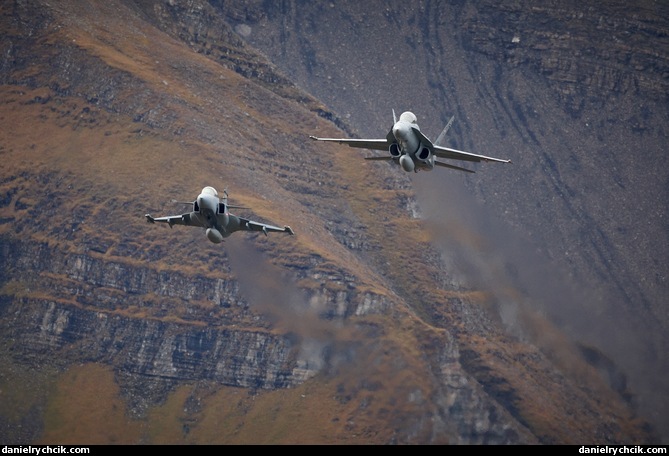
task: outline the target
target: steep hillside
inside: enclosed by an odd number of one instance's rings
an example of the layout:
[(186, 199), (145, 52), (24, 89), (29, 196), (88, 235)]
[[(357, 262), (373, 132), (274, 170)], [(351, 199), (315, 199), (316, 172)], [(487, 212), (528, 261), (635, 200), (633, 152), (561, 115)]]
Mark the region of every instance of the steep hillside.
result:
[[(456, 120), (449, 132), (450, 146), (512, 159), (514, 166), (480, 165), (476, 175), (464, 176), (446, 172), (407, 176), (417, 193), (417, 205), (423, 218), (434, 225), (434, 242), (451, 268), (451, 281), (487, 290), (495, 298), (494, 306), (511, 330), (537, 335), (535, 328), (523, 326), (518, 316), (525, 305), (548, 316), (575, 341), (599, 348), (608, 358), (618, 385), (625, 376), (640, 406), (669, 437), (666, 409), (669, 405), (669, 321), (667, 315), (669, 240), (668, 172), (661, 164), (666, 156), (669, 76), (669, 10), (664, 2), (560, 2), (542, 6), (531, 2), (489, 2), (470, 2), (364, 2), (317, 3), (298, 7), (283, 3), (269, 8), (262, 2), (226, 2), (221, 11), (245, 40), (260, 49), (296, 82), (322, 100), (365, 137), (383, 135), (391, 125), (391, 111), (414, 110), (425, 133), (434, 139), (453, 114)], [(504, 289), (522, 289), (523, 306)], [(358, 153), (343, 146), (341, 153)]]
[[(456, 271), (435, 242), (431, 225), (416, 217), (417, 199), (410, 179), (396, 171), (305, 140), (313, 131), (337, 136), (352, 128), (242, 40), (226, 21), (240, 10), (201, 2), (71, 2), (10, 2), (0, 6), (3, 35), (0, 80), (0, 119), (12, 127), (0, 131), (0, 247), (4, 259), (0, 284), (0, 354), (0, 435), (6, 443), (536, 443), (641, 443), (658, 439), (628, 401), (628, 392), (603, 378), (599, 370), (606, 357), (595, 348), (580, 351), (538, 313), (529, 309), (521, 315), (551, 343), (544, 346), (509, 331), (493, 311), (490, 290), (459, 282)], [(143, 214), (178, 214), (183, 208), (170, 200), (189, 201), (206, 185), (227, 188), (234, 203), (250, 208), (237, 210), (255, 219), (294, 227), (297, 236), (236, 234), (221, 245), (210, 244), (199, 229), (147, 225)], [(522, 299), (522, 292), (511, 286), (504, 292)]]

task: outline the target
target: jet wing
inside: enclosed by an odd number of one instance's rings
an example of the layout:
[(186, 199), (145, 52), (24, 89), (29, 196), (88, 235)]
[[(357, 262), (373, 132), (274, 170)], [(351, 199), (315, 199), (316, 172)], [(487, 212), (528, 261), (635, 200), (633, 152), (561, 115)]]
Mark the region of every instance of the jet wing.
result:
[(279, 227), (252, 221), (241, 217), (239, 217), (239, 224), (240, 230), (247, 231), (262, 231), (266, 236), (268, 232), (285, 232), (290, 235), (294, 235), (292, 228), (288, 226), (284, 226), (283, 228)]
[(153, 217), (149, 214), (144, 215), (149, 223), (156, 223), (154, 222), (167, 223), (171, 227), (176, 224), (177, 225), (195, 226), (200, 227), (204, 227), (199, 218), (191, 213), (186, 213), (186, 214), (170, 216), (160, 217)]
[(425, 136), (422, 133), (418, 128), (413, 127), (413, 130), (423, 143), (428, 146), (436, 157), (453, 159), (473, 162), (490, 161), (505, 163), (509, 163), (512, 161), (472, 153), (458, 150), (435, 145)]
[(504, 163), (511, 163), (511, 160), (498, 158), (475, 154), (469, 152), (461, 151), (440, 146), (433, 146), (433, 154), (438, 157), (475, 162), (488, 161)]
[(344, 138), (321, 138), (313, 136), (310, 136), (310, 139), (319, 141), (323, 141), (336, 142), (340, 144), (346, 144), (351, 147), (358, 148), (363, 148), (377, 150), (381, 150), (388, 151), (389, 147), (391, 143), (386, 139), (366, 139)]

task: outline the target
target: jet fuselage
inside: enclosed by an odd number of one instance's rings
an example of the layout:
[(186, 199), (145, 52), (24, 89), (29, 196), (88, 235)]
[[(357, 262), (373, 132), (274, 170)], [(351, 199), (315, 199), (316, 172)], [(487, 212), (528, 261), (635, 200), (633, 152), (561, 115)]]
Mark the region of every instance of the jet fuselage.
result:
[[(392, 126), (392, 133), (399, 147), (399, 151), (394, 151), (399, 154), (399, 162), (402, 168), (407, 172), (411, 172), (421, 168), (431, 170), (434, 166), (434, 158), (426, 144), (423, 144), (420, 137), (416, 134), (415, 130), (420, 130), (417, 124), (416, 116), (411, 112), (403, 112), (399, 120)], [(391, 144), (391, 149), (395, 146)], [(390, 153), (393, 154), (393, 149)]]
[[(212, 187), (205, 187), (198, 196), (194, 205), (193, 211), (193, 215), (199, 218), (203, 226), (206, 226), (206, 236), (211, 242), (220, 243), (224, 237), (228, 237), (235, 229), (228, 229), (231, 219), (224, 206), (220, 201), (217, 191)], [(223, 224), (220, 223), (219, 214), (223, 208)]]

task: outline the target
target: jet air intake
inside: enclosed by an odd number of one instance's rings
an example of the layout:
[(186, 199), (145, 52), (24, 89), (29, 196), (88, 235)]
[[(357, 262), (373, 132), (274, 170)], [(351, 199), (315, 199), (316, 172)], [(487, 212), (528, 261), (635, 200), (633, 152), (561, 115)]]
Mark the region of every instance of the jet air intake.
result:
[(392, 157), (395, 158), (395, 159), (400, 157), (401, 153), (399, 146), (397, 143), (392, 143), (389, 147), (389, 152)]
[(417, 152), (416, 155), (417, 158), (424, 162), (428, 160), (431, 154), (431, 153), (428, 147), (422, 146), (421, 146)]

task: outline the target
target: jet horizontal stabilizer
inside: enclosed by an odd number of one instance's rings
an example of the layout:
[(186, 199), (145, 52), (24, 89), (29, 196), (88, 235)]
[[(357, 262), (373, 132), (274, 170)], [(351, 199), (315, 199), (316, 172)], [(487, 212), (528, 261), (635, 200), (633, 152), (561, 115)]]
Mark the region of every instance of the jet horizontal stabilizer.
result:
[(385, 160), (383, 161), (391, 160), (395, 159), (395, 157), (389, 156), (373, 156), (371, 157), (364, 157), (365, 160), (380, 160), (378, 161)]
[(470, 173), (475, 173), (475, 171), (449, 164), (448, 164), (441, 162), (435, 160), (434, 164), (438, 166), (462, 171)]

